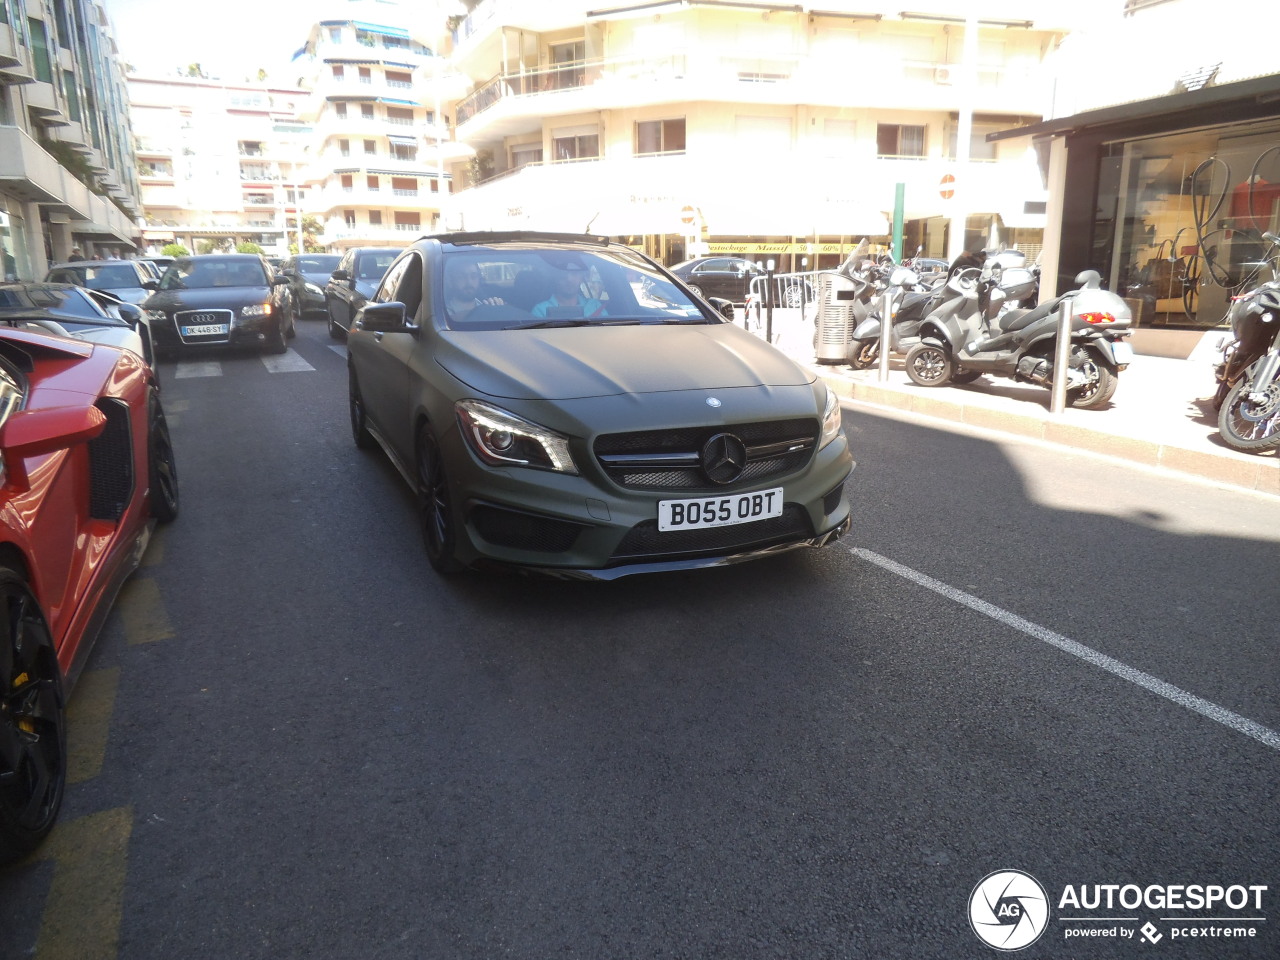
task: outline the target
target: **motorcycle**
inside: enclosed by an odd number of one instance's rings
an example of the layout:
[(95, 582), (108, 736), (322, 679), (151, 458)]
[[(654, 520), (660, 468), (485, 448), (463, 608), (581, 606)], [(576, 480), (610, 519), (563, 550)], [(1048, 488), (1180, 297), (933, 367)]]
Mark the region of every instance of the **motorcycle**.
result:
[[(1227, 349), (1225, 358), (1216, 371), (1219, 387), (1215, 399), (1220, 434), (1225, 442), (1234, 449), (1254, 453), (1280, 448), (1280, 337), (1280, 280), (1272, 280), (1233, 300), (1230, 313), (1234, 341)], [(1267, 238), (1277, 242), (1269, 233)]]
[[(905, 355), (920, 339), (919, 332), (924, 319), (945, 300), (958, 294), (939, 278), (932, 283), (924, 283), (913, 269), (903, 266), (894, 268), (888, 277), (886, 289), (895, 295), (890, 332), (890, 349), (894, 354)], [(1000, 268), (1000, 286), (1005, 295), (1001, 310), (1008, 310), (1034, 302), (1038, 291), (1039, 265), (1026, 266), (1026, 255), (1018, 251), (984, 251), (984, 266)], [(864, 369), (878, 362), (881, 332), (880, 317), (881, 298), (876, 298), (872, 310), (854, 331), (855, 347), (851, 350), (849, 365), (855, 369)], [(949, 268), (948, 275), (953, 275), (966, 261), (959, 259)]]
[[(1100, 408), (1115, 394), (1119, 374), (1132, 361), (1133, 349), (1125, 340), (1130, 334), (1131, 310), (1122, 298), (1102, 288), (1100, 274), (1089, 269), (1074, 278), (1078, 288), (1035, 307), (1007, 309), (1001, 265), (989, 262), (985, 267), (958, 270), (947, 283), (953, 294), (927, 316), (921, 326), (921, 341), (907, 353), (905, 364), (909, 378), (920, 386), (940, 386), (949, 383), (968, 383), (987, 373), (1052, 388), (1060, 305), (1071, 302), (1071, 340), (1067, 386), (1068, 403), (1079, 408)], [(1016, 273), (1011, 287), (1019, 290), (1028, 279)]]

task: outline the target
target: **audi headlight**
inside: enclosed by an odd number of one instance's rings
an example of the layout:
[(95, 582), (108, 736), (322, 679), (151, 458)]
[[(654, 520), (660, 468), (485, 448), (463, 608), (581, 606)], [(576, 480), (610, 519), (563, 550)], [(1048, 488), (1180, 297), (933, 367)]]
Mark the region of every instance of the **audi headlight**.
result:
[(272, 314), (272, 307), (270, 303), (263, 303), (259, 304), (253, 304), (242, 307), (240, 313), (241, 317), (251, 317), (266, 316)]
[(820, 449), (839, 436), (842, 428), (842, 413), (838, 396), (828, 387), (826, 391), (826, 402), (823, 416), (822, 429), (819, 446)]
[(476, 400), (460, 400), (455, 406), (457, 417), (464, 437), (471, 448), (485, 463), (496, 466), (524, 466), (576, 475), (577, 471), (568, 447), (568, 438), (555, 432), (502, 409)]
[(167, 315), (163, 310), (147, 309), (143, 311), (149, 321), (159, 322), (163, 322), (167, 320)]

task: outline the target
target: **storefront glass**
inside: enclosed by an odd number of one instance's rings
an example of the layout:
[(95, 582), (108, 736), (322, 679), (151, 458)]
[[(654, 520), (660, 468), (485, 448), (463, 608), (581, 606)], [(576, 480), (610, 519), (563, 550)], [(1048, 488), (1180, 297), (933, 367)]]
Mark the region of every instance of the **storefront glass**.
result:
[(1199, 130), (1109, 144), (1102, 153), (1092, 261), (1106, 273), (1107, 286), (1129, 299), (1139, 326), (1205, 330), (1223, 323), (1230, 297), (1272, 277), (1277, 251), (1262, 235), (1280, 233), (1280, 122)]
[(10, 214), (7, 210), (4, 198), (0, 196), (0, 281), (12, 281), (30, 277), (29, 263), (24, 241), (22, 217)]

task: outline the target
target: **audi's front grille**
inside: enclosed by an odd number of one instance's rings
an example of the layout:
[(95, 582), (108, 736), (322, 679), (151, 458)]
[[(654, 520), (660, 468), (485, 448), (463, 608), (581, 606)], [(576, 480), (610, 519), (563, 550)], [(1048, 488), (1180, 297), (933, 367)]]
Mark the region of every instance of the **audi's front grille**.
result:
[(685, 558), (698, 555), (735, 553), (814, 537), (814, 531), (807, 512), (798, 503), (785, 504), (781, 516), (747, 523), (707, 528), (663, 532), (658, 530), (656, 519), (636, 524), (624, 537), (614, 552), (613, 562), (633, 561), (640, 559)]
[[(819, 427), (815, 418), (798, 419), (601, 435), (594, 443), (594, 454), (608, 476), (621, 486), (632, 489), (730, 490), (801, 469), (807, 465), (815, 450)], [(723, 485), (712, 482), (704, 471), (700, 454), (709, 439), (721, 433), (737, 437), (746, 448), (746, 462), (738, 479)]]
[(90, 486), (89, 515), (96, 519), (118, 521), (127, 507), (133, 490), (134, 469), (128, 406), (120, 401), (111, 399), (102, 399), (95, 405), (107, 417), (105, 429), (88, 443)]
[[(203, 310), (178, 311), (174, 316), (175, 331), (183, 344), (203, 344), (228, 343), (234, 311), (226, 309), (203, 309)], [(186, 335), (182, 332), (184, 328), (222, 324), (226, 328), (224, 332)]]

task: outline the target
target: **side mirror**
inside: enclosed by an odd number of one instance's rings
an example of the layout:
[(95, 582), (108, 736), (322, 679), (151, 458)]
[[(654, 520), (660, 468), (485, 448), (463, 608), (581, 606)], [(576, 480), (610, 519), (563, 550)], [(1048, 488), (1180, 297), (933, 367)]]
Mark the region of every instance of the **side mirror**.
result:
[(160, 288), (157, 280), (145, 280), (140, 284), (141, 288), (154, 292)]
[(271, 278), (271, 285), (276, 286), (287, 285), (290, 281), (288, 277), (278, 275)]
[(142, 320), (142, 311), (137, 305), (127, 302), (120, 302), (115, 308), (121, 319), (135, 327)]
[(352, 324), (353, 328), (370, 332), (383, 333), (407, 332), (412, 329), (406, 319), (404, 303), (396, 301), (384, 303), (368, 303), (357, 311)]
[(1101, 277), (1097, 270), (1088, 269), (1081, 272), (1075, 277), (1075, 283), (1081, 288), (1086, 288), (1095, 289), (1101, 287)]
[(332, 273), (330, 279), (334, 281), (345, 281), (351, 279), (347, 270), (343, 269), (335, 269)]
[(706, 298), (710, 304), (721, 316), (728, 320), (732, 321), (736, 319), (734, 305), (732, 301), (716, 297)]

